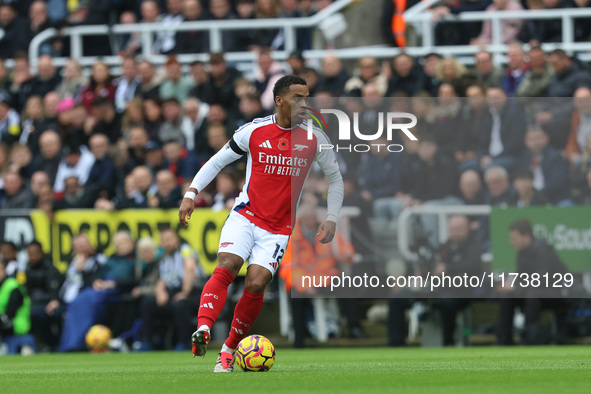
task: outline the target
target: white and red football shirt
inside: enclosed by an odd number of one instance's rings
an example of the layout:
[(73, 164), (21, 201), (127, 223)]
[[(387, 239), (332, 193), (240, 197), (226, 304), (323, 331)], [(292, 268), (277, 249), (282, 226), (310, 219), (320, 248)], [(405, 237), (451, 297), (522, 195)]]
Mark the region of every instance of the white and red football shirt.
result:
[(295, 210), (305, 182), (314, 161), (316, 161), (329, 179), (340, 178), (339, 168), (333, 151), (329, 149), (319, 149), (320, 144), (330, 144), (329, 140), (321, 130), (314, 128), (312, 138), (308, 140), (308, 131), (300, 126), (289, 129), (282, 128), (277, 124), (275, 114), (244, 125), (235, 132), (229, 145), (234, 152), (248, 155), (245, 184), (232, 209), (237, 212), (259, 227), (276, 234), (290, 235), (294, 224)]

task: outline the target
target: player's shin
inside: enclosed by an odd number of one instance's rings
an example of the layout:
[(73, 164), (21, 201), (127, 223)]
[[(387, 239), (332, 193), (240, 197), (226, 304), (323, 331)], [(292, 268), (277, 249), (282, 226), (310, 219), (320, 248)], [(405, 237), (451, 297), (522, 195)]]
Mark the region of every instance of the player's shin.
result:
[(230, 284), (233, 282), (234, 278), (231, 272), (225, 268), (221, 267), (214, 268), (213, 274), (204, 287), (201, 295), (201, 299), (198, 314), (198, 328), (204, 326), (204, 325), (211, 329), (225, 305), (227, 297), (227, 290)]
[(228, 339), (225, 341), (225, 345), (230, 349), (235, 349), (240, 341), (245, 338), (262, 310), (264, 293), (254, 294), (246, 290), (244, 290), (242, 297), (236, 305), (230, 331)]

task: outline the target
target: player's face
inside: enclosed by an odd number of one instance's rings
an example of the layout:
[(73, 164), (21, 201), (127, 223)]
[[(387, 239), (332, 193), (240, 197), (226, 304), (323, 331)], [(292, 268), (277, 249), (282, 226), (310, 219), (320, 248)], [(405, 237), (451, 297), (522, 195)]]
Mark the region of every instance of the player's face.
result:
[(291, 85), (290, 90), (283, 98), (283, 104), (281, 108), (283, 115), (286, 119), (291, 119), (291, 124), (300, 124), (306, 117), (307, 112), (305, 108), (301, 108), (307, 106), (307, 99), (309, 96), (309, 90), (307, 86), (303, 85)]

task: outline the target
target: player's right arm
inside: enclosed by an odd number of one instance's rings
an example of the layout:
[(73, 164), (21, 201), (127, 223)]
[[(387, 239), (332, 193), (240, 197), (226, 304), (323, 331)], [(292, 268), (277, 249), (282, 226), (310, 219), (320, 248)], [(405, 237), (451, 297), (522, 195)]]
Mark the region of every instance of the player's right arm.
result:
[(248, 149), (248, 140), (250, 136), (250, 132), (242, 128), (237, 131), (229, 142), (209, 160), (205, 163), (195, 176), (188, 190), (185, 194), (179, 210), (179, 220), (181, 224), (186, 227), (194, 209), (194, 200), (198, 193), (204, 189), (218, 174), (224, 167), (237, 160), (247, 153)]

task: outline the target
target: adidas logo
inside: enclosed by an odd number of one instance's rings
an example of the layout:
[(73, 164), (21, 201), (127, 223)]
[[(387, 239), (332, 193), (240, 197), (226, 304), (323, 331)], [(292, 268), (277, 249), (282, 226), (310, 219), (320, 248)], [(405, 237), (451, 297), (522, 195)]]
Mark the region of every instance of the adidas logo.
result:
[(200, 306), (200, 308), (205, 308), (214, 309), (214, 308), (211, 302), (209, 303), (205, 303)]
[(266, 140), (266, 141), (260, 144), (259, 147), (261, 147), (271, 149), (271, 144), (269, 140)]

